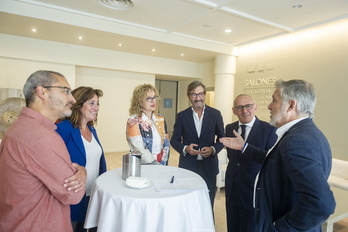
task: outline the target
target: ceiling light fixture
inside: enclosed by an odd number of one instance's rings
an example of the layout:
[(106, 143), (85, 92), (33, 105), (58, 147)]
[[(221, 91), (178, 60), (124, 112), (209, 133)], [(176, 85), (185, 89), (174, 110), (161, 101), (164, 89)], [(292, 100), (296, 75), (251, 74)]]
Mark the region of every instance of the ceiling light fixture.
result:
[(152, 48), (152, 52), (155, 52), (157, 50), (153, 49)]
[(34, 28), (32, 28), (32, 32), (36, 32), (37, 30)]
[(118, 46), (121, 47), (122, 45), (122, 43), (118, 43)]
[(133, 8), (134, 6), (134, 2), (133, 4), (132, 0), (98, 0), (99, 3), (104, 6), (112, 9), (119, 10), (128, 10)]
[(302, 5), (293, 5), (293, 8), (296, 9), (302, 8)]
[(227, 29), (226, 28), (225, 33), (231, 33), (233, 31), (231, 29)]
[(81, 40), (84, 38), (81, 36), (79, 36), (78, 39)]
[(184, 55), (182, 52), (181, 54), (182, 58)]

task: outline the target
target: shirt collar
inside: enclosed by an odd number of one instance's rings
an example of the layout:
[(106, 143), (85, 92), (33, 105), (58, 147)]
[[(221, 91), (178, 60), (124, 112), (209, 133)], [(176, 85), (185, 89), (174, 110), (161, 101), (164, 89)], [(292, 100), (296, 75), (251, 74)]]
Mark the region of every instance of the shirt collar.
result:
[[(197, 114), (196, 115), (198, 114), (191, 105), (191, 108), (193, 112), (193, 114)], [(203, 107), (202, 115), (204, 115), (205, 107), (205, 103)]]
[[(142, 117), (143, 121), (146, 121), (147, 119), (151, 120), (149, 117), (148, 119), (148, 116), (146, 114), (142, 113)], [(154, 113), (152, 115), (152, 121), (153, 120), (156, 120), (156, 114)]]
[(253, 118), (249, 123), (243, 124), (240, 122), (239, 121), (239, 126), (244, 125), (246, 125), (248, 127), (252, 127), (255, 122), (256, 119), (255, 115)]
[(50, 120), (40, 113), (35, 110), (32, 109), (28, 107), (23, 107), (21, 111), (21, 115), (28, 117), (33, 118), (38, 121), (39, 121), (39, 123), (48, 128), (52, 130), (56, 130), (57, 128), (57, 126)]
[(285, 124), (277, 129), (276, 133), (278, 136), (278, 138), (282, 137), (286, 131), (288, 131), (292, 126), (301, 121), (309, 117), (304, 117), (302, 118), (296, 119)]

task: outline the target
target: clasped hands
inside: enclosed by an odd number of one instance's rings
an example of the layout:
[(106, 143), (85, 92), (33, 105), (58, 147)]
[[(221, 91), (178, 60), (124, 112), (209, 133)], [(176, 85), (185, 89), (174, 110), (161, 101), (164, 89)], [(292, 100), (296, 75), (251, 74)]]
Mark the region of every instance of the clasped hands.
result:
[(87, 176), (87, 172), (85, 167), (81, 166), (76, 163), (72, 163), (72, 166), (75, 167), (75, 174), (72, 176), (64, 180), (64, 182), (63, 187), (67, 188), (68, 191), (71, 191), (78, 192), (85, 189), (86, 182)]
[(234, 130), (233, 129), (233, 134), (237, 137), (224, 137), (219, 139), (220, 142), (226, 147), (230, 148), (234, 150), (243, 150), (244, 144), (245, 142), (243, 138)]
[(198, 150), (194, 148), (197, 147), (199, 147), (197, 146), (199, 145), (191, 143), (193, 144), (191, 144), (186, 146), (185, 151), (185, 152), (190, 154), (193, 155), (200, 155), (198, 154), (202, 155), (203, 158), (206, 158), (213, 154), (213, 152), (214, 152), (212, 147), (203, 147), (203, 148)]

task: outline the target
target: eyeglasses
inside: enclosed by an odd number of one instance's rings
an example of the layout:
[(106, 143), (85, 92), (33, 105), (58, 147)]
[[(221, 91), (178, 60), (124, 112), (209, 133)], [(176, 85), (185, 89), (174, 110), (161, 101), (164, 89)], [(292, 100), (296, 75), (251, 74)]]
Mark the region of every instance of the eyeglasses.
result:
[(245, 104), (247, 105), (242, 106), (244, 105), (240, 105), (233, 108), (237, 110), (237, 111), (241, 111), (245, 108), (247, 110), (251, 110), (253, 108), (254, 104)]
[[(58, 88), (63, 89), (66, 94), (67, 95), (71, 95), (72, 94), (71, 90), (72, 91), (70, 88), (61, 86), (41, 86), (44, 88)], [(35, 90), (37, 87), (34, 87)]]
[(155, 97), (148, 97), (144, 99), (148, 102), (152, 102), (158, 100), (159, 97), (157, 96), (153, 96)]
[(189, 95), (193, 98), (197, 98), (199, 96), (201, 98), (203, 98), (205, 96), (204, 92), (200, 92), (200, 93), (195, 94), (197, 93), (192, 93)]

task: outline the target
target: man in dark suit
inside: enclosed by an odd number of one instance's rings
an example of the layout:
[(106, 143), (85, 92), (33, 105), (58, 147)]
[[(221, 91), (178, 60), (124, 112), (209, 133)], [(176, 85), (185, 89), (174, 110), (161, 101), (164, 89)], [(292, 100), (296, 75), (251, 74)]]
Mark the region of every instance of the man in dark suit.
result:
[[(276, 143), (267, 153), (261, 169), (255, 180), (254, 199), (254, 204), (256, 211), (257, 231), (267, 232), (278, 231), (295, 231), (320, 232), (322, 223), (333, 213), (336, 205), (333, 194), (327, 181), (331, 168), (332, 157), (329, 144), (323, 133), (317, 128), (312, 119), (316, 100), (316, 96), (312, 86), (303, 80), (293, 80), (287, 81), (277, 80), (276, 89), (272, 96), (272, 101), (268, 107), (271, 112), (271, 124), (278, 127), (277, 131), (278, 139)], [(241, 150), (247, 155), (257, 152), (261, 154), (266, 152), (246, 142), (235, 132), (236, 138), (225, 138), (221, 140), (228, 147)]]
[[(256, 162), (248, 156), (244, 156), (241, 151), (227, 148), (227, 152), (229, 160), (226, 172), (225, 184), (227, 227), (229, 232), (254, 232), (256, 223), (255, 214), (253, 206), (253, 191), (255, 178), (261, 167), (261, 163)], [(257, 106), (249, 95), (241, 94), (235, 98), (234, 102), (233, 113), (238, 117), (238, 121), (235, 122), (226, 126), (226, 137), (234, 137), (233, 130), (238, 131), (239, 134), (244, 135), (245, 141), (257, 147), (266, 151), (272, 147), (276, 141), (277, 135), (275, 134), (276, 128), (272, 126), (268, 123), (260, 120), (254, 116), (257, 110)]]
[(172, 147), (180, 154), (179, 163), (179, 167), (187, 169), (197, 173), (204, 179), (208, 187), (211, 202), (213, 210), (213, 207), (216, 189), (216, 176), (219, 172), (218, 167), (218, 160), (217, 155), (223, 147), (222, 143), (219, 142), (219, 138), (224, 136), (223, 120), (220, 111), (206, 105), (205, 102), (206, 89), (204, 84), (199, 81), (193, 81), (188, 85), (187, 94), (192, 106), (183, 111), (179, 112), (177, 116), (171, 141)]

